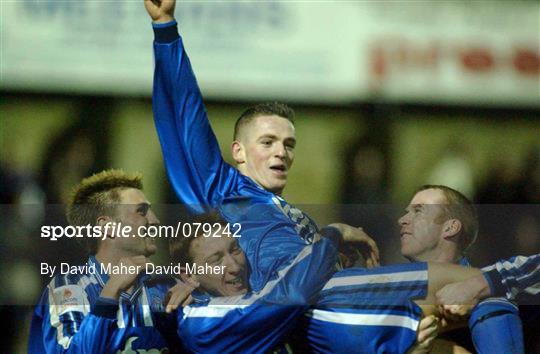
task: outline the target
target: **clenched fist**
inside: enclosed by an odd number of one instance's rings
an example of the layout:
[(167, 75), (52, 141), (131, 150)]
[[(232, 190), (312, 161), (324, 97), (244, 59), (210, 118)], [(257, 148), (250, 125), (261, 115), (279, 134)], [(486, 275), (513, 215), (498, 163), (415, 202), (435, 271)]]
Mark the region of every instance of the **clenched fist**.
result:
[(176, 1), (174, 0), (144, 0), (144, 4), (147, 11), (151, 18), (154, 23), (164, 23), (169, 22), (174, 20), (174, 12)]

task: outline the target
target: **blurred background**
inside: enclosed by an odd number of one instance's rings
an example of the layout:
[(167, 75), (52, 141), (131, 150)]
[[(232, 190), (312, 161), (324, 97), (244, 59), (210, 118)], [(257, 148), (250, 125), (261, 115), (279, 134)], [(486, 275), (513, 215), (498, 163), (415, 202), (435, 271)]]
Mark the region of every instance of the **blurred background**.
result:
[[(211, 122), (228, 162), (234, 121), (246, 107), (260, 101), (277, 100), (288, 102), (296, 111), (297, 156), (284, 197), (314, 216), (320, 225), (339, 220), (364, 227), (380, 243), (384, 263), (402, 262), (395, 222), (417, 187), (425, 183), (446, 184), (461, 191), (480, 205), (481, 230), (479, 239), (471, 254), (473, 264), (481, 266), (510, 255), (538, 253), (540, 249), (540, 3), (536, 1), (316, 2), (221, 2), (190, 2), (178, 4), (176, 12), (184, 40), (203, 93)], [(156, 206), (177, 202), (165, 176), (161, 154), (152, 119), (151, 100), (153, 62), (151, 25), (142, 2), (114, 1), (110, 2), (41, 0), (33, 1), (1, 2), (1, 39), (0, 66), (2, 99), (0, 103), (1, 150), (0, 165), (2, 208), (0, 243), (2, 292), (0, 302), (3, 320), (13, 322), (12, 332), (4, 333), (0, 352), (25, 352), (30, 312), (47, 280), (39, 275), (39, 262), (83, 262), (85, 250), (72, 241), (53, 243), (39, 239), (39, 225), (64, 222), (61, 211), (71, 188), (86, 175), (111, 167), (144, 173), (146, 195)]]

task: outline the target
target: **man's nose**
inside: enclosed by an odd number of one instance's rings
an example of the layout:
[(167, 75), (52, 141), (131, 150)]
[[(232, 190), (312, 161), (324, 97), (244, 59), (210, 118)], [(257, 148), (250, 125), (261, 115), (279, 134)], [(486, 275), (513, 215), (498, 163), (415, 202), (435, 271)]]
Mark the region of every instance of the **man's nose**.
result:
[(159, 225), (160, 223), (160, 221), (152, 210), (149, 210), (147, 215), (148, 223), (150, 224), (154, 224)]
[(403, 225), (407, 224), (408, 222), (408, 213), (402, 216), (398, 219), (398, 224), (402, 226)]
[(241, 268), (239, 264), (236, 260), (235, 258), (230, 255), (226, 255), (225, 258), (224, 263), (226, 271), (231, 274), (236, 274), (240, 272)]
[(285, 145), (281, 143), (277, 143), (276, 145), (276, 149), (275, 154), (277, 157), (284, 158), (286, 155), (286, 150)]

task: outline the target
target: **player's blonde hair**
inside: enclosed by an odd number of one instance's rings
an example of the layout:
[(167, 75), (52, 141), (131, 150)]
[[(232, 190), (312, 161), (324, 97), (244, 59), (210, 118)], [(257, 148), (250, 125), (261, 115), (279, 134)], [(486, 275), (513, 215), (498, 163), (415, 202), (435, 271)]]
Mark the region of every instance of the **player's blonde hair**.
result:
[[(120, 201), (120, 196), (119, 192), (128, 188), (133, 188), (142, 190), (142, 174), (136, 174), (130, 175), (121, 170), (113, 169), (100, 172), (82, 180), (73, 190), (69, 200), (66, 213), (68, 222), (72, 225), (77, 226), (95, 225), (98, 217), (105, 215), (114, 217), (116, 210), (116, 206)], [(90, 237), (86, 238), (88, 250), (90, 254), (96, 254), (98, 247), (98, 240)]]

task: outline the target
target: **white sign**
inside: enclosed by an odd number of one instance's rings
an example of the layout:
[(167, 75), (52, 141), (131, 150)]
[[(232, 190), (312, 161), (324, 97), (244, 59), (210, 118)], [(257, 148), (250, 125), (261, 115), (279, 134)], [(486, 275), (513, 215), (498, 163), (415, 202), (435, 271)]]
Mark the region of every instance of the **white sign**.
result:
[[(178, 4), (176, 12), (187, 49), (205, 97), (225, 99), (280, 99), (309, 102), (335, 102), (368, 101), (374, 98), (389, 101), (448, 103), (460, 104), (483, 103), (491, 105), (540, 105), (539, 82), (539, 31), (540, 5), (535, 2), (316, 2), (183, 2)], [(41, 0), (37, 1), (1, 1), (2, 18), (1, 83), (2, 89), (81, 93), (150, 95), (153, 68), (151, 24), (141, 1), (71, 1)]]

